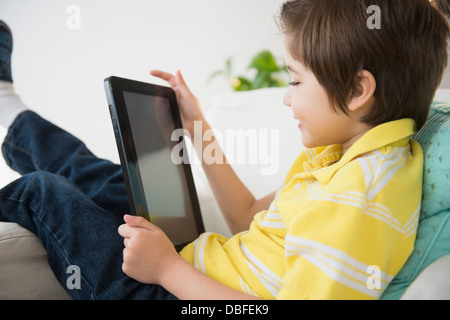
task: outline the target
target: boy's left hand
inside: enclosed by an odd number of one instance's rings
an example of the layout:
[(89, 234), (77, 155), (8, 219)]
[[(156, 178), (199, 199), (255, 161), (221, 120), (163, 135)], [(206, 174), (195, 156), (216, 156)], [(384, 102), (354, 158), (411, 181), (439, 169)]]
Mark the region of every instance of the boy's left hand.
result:
[(123, 252), (123, 262), (122, 269), (127, 275), (136, 280), (143, 283), (154, 284), (160, 284), (164, 276), (170, 273), (170, 268), (176, 260), (180, 258), (173, 245), (163, 231), (142, 217), (127, 215), (123, 216), (126, 224), (121, 225), (118, 230), (120, 235), (124, 238), (124, 242), (125, 248)]

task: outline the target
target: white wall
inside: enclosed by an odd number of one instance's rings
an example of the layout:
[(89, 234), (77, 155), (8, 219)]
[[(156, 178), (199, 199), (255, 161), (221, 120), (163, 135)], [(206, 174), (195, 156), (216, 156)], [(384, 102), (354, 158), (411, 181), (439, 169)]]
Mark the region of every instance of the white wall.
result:
[[(104, 94), (103, 79), (111, 75), (126, 77), (149, 82), (163, 83), (149, 77), (148, 72), (152, 67), (174, 72), (181, 67), (187, 81), (202, 103), (206, 111), (213, 96), (230, 90), (224, 80), (218, 80), (210, 84), (206, 83), (211, 73), (222, 67), (229, 56), (235, 56), (236, 72), (243, 72), (253, 55), (264, 49), (269, 49), (282, 59), (284, 50), (283, 39), (278, 30), (274, 18), (283, 0), (130, 0), (0, 0), (0, 18), (9, 24), (14, 34), (13, 75), (16, 90), (31, 108), (85, 141), (90, 149), (99, 156), (118, 162), (115, 143)], [(66, 22), (74, 22), (72, 13), (67, 11), (72, 4), (80, 9), (80, 29), (71, 30)], [(0, 186), (13, 178), (0, 161)]]

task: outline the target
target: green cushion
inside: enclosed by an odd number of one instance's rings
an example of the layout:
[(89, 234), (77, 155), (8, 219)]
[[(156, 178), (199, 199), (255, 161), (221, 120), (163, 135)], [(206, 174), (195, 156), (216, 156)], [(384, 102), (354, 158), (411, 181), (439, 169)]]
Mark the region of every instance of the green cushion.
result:
[(424, 153), (424, 175), (422, 205), (420, 218), (414, 250), (404, 266), (384, 292), (380, 299), (388, 300), (399, 299), (411, 283), (426, 267), (439, 258), (450, 253), (450, 133), (450, 104), (434, 102), (431, 107), (430, 115), (424, 127), (416, 134), (415, 138), (422, 146)]

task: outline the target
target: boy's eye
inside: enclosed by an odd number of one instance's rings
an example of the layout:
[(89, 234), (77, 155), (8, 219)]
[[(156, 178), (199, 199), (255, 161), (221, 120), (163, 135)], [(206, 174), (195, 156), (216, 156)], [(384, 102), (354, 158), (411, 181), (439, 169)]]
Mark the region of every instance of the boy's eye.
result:
[(294, 87), (300, 84), (300, 82), (290, 82), (289, 84), (290, 86), (294, 86)]

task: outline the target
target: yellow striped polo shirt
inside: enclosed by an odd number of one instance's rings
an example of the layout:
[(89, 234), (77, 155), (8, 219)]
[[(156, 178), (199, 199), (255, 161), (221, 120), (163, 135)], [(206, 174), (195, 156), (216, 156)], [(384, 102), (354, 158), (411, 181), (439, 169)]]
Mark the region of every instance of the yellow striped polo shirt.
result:
[(270, 299), (376, 299), (405, 263), (413, 248), (420, 209), (422, 186), (423, 154), (420, 145), (415, 141), (410, 139), (414, 132), (415, 122), (411, 119), (403, 119), (379, 125), (362, 136), (344, 155), (340, 145), (306, 149), (294, 163), (268, 210), (256, 214), (248, 230), (228, 238), (214, 233), (204, 233), (194, 242), (185, 247), (180, 254), (202, 272), (224, 284), (248, 294)]

